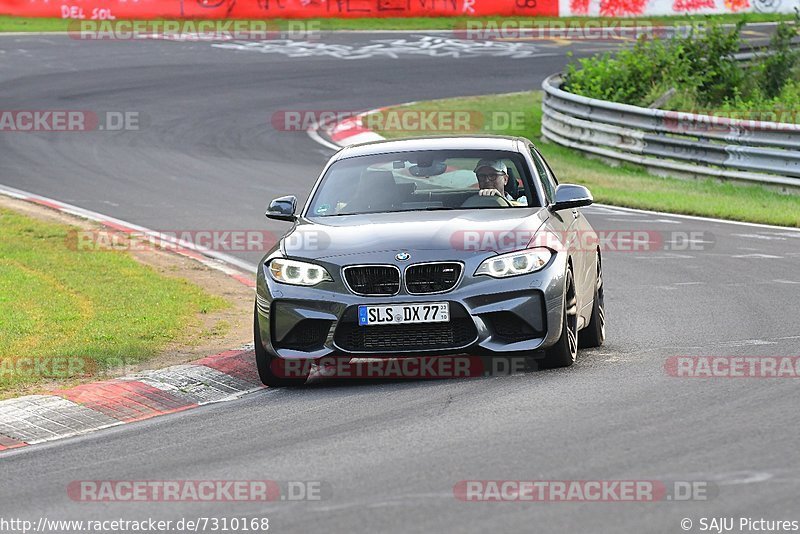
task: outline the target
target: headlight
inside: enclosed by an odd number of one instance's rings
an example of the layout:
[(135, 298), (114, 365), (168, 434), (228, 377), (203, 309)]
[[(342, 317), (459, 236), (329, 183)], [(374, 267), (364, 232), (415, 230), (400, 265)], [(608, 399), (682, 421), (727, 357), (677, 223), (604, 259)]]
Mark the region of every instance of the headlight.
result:
[(269, 271), (273, 280), (283, 283), (295, 285), (309, 286), (313, 286), (323, 281), (332, 281), (332, 279), (327, 271), (322, 267), (314, 264), (286, 259), (276, 258), (271, 261), (269, 265)]
[(538, 247), (521, 251), (496, 256), (483, 261), (476, 271), (474, 275), (487, 275), (496, 278), (502, 278), (525, 274), (537, 271), (543, 268), (549, 261), (553, 254), (551, 250), (543, 247)]

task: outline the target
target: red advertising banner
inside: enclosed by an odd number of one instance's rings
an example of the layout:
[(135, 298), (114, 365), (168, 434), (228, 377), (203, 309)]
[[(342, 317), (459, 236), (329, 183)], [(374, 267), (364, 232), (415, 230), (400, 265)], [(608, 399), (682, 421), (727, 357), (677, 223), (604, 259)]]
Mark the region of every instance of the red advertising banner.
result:
[(61, 0), (0, 0), (0, 14), (22, 16), (52, 17), (85, 20), (145, 19), (169, 18), (208, 19), (259, 19), (288, 18), (293, 19), (338, 18), (436, 17), (479, 16), (559, 16), (559, 0)]

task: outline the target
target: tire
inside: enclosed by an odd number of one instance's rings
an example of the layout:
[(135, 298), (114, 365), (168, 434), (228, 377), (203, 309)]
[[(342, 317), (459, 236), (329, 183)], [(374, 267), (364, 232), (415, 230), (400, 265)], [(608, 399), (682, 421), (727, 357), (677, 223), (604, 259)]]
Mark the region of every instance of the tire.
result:
[(577, 300), (572, 270), (568, 268), (566, 276), (564, 303), (562, 315), (562, 331), (559, 340), (551, 347), (545, 351), (545, 356), (541, 362), (542, 368), (558, 368), (571, 366), (576, 361), (578, 344), (577, 329)]
[(601, 258), (598, 252), (597, 261), (597, 281), (594, 293), (594, 302), (590, 321), (586, 327), (579, 332), (579, 346), (583, 348), (588, 348), (599, 347), (603, 345), (606, 336), (605, 327), (605, 318), (604, 293)]
[(256, 365), (261, 382), (268, 387), (297, 387), (303, 385), (308, 377), (308, 371), (306, 371), (302, 377), (296, 377), (288, 378), (275, 373), (277, 366), (281, 359), (268, 353), (263, 346), (260, 332), (258, 312), (257, 307), (254, 310), (254, 336)]

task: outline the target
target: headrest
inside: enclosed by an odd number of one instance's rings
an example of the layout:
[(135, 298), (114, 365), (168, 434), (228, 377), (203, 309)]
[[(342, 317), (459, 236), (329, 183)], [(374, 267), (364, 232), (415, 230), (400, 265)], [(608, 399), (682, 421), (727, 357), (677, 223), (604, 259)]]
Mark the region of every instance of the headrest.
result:
[(359, 185), (361, 187), (366, 187), (371, 189), (387, 187), (393, 188), (397, 185), (395, 181), (392, 171), (380, 171), (368, 170), (363, 173)]
[(514, 199), (519, 198), (522, 194), (520, 191), (519, 184), (516, 176), (510, 167), (507, 172), (508, 176), (507, 182), (505, 186), (505, 193)]

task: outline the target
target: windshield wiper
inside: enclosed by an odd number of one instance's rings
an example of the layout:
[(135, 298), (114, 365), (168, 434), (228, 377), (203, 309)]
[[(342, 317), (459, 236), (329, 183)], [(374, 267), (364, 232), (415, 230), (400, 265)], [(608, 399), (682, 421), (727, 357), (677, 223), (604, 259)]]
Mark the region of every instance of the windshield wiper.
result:
[(439, 211), (461, 209), (457, 208), (442, 206), (433, 206), (435, 207), (418, 208), (398, 210), (365, 211), (363, 212), (342, 213), (326, 215), (321, 217), (332, 217), (354, 215), (383, 214), (386, 213), (398, 213), (422, 211)]
[(365, 211), (361, 212), (351, 212), (337, 213), (321, 216), (324, 217), (334, 217), (343, 216), (364, 215), (368, 214), (387, 213), (391, 213), (386, 211)]

